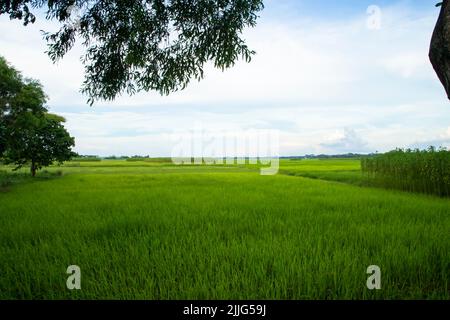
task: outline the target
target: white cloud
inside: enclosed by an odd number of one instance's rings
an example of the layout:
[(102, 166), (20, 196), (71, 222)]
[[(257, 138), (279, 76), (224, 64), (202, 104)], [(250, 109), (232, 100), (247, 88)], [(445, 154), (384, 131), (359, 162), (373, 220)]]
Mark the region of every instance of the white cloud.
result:
[(449, 138), (450, 140), (450, 125), (447, 129), (447, 130), (444, 135), (445, 138)]
[(366, 25), (367, 16), (364, 9), (360, 15), (347, 20), (319, 20), (312, 17), (271, 17), (269, 5), (257, 27), (246, 32), (249, 46), (258, 52), (250, 64), (240, 62), (235, 67), (224, 72), (208, 67), (204, 81), (193, 83), (185, 90), (164, 98), (155, 93), (141, 93), (132, 97), (124, 96), (111, 103), (100, 103), (90, 109), (85, 103), (86, 98), (78, 92), (83, 78), (83, 68), (79, 60), (82, 51), (78, 46), (57, 65), (53, 65), (44, 52), (46, 48), (39, 30), (55, 29), (55, 25), (44, 21), (25, 28), (18, 22), (12, 22), (6, 17), (0, 16), (0, 30), (9, 30), (0, 35), (0, 53), (27, 76), (41, 79), (50, 97), (50, 107), (68, 118), (67, 127), (76, 138), (78, 151), (82, 153), (116, 154), (147, 153), (157, 156), (158, 152), (166, 154), (168, 147), (167, 135), (175, 129), (189, 129), (198, 120), (209, 130), (244, 130), (254, 128), (280, 129), (282, 154), (386, 150), (420, 141), (435, 140), (450, 123), (450, 109), (448, 102), (428, 60), (427, 51), (437, 12), (417, 12), (404, 5), (382, 7), (382, 22), (380, 30), (369, 30)]
[(398, 74), (405, 78), (410, 78), (415, 75), (419, 71), (425, 69), (429, 67), (429, 64), (426, 60), (425, 62), (423, 53), (411, 52), (407, 52), (395, 55), (392, 57), (386, 59), (381, 63), (385, 67), (390, 71)]
[(342, 130), (336, 131), (331, 134), (327, 138), (325, 142), (321, 143), (321, 146), (329, 149), (333, 151), (348, 152), (359, 153), (364, 152), (367, 144), (358, 134), (354, 129), (350, 128), (345, 128)]
[(430, 146), (433, 146), (437, 148), (441, 147), (446, 148), (450, 150), (450, 126), (449, 128), (441, 130), (438, 134), (432, 135), (428, 135), (421, 138), (423, 139), (418, 139), (413, 143), (409, 145), (408, 146), (408, 147), (413, 148), (426, 149)]

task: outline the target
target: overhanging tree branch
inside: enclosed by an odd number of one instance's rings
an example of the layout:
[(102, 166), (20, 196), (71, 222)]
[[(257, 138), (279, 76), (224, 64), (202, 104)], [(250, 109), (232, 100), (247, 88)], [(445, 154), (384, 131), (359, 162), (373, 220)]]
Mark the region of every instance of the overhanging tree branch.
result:
[[(255, 52), (249, 49), (242, 37), (242, 33), (245, 28), (255, 26), (258, 12), (263, 9), (263, 0), (68, 0), (8, 0), (0, 2), (0, 14), (5, 13), (16, 19), (23, 19), (25, 25), (35, 21), (36, 17), (30, 12), (30, 8), (47, 7), (47, 19), (57, 19), (62, 25), (57, 33), (45, 33), (45, 38), (48, 42), (48, 54), (53, 61), (60, 59), (73, 47), (77, 39), (81, 39), (86, 49), (83, 59), (85, 67), (85, 79), (81, 89), (89, 98), (88, 102), (92, 104), (98, 99), (111, 100), (124, 92), (131, 94), (143, 90), (155, 90), (164, 95), (185, 88), (192, 79), (201, 80), (204, 74), (204, 65), (211, 60), (216, 68), (225, 69), (234, 65), (239, 58), (249, 62)], [(73, 15), (75, 11), (79, 16), (75, 23)]]

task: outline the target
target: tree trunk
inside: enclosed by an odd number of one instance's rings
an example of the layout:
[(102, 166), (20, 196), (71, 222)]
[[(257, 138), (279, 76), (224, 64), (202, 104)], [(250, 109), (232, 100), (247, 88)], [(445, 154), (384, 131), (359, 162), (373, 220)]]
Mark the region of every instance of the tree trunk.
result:
[(448, 97), (450, 100), (450, 4), (448, 0), (444, 0), (441, 5), (441, 9), (439, 17), (434, 30), (430, 46), (429, 57), (433, 67), (445, 89)]
[(32, 177), (35, 177), (36, 173), (36, 166), (34, 161), (32, 161), (31, 166), (31, 173)]

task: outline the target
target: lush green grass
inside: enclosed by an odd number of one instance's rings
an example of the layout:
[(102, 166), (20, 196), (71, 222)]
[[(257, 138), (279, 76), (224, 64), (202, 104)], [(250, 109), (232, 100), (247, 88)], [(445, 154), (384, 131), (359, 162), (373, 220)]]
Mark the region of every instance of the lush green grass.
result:
[(360, 171), (361, 167), (361, 163), (360, 159), (330, 159), (322, 160), (318, 159), (296, 160), (291, 160), (287, 159), (285, 160), (281, 160), (281, 170), (290, 170), (300, 172), (323, 171)]
[[(260, 177), (256, 167), (194, 166), (177, 166), (147, 162), (105, 161), (50, 168), (48, 172), (63, 171), (64, 176), (47, 179), (28, 179), (0, 193), (0, 299), (25, 298), (59, 298), (218, 299), (339, 299), (428, 298), (449, 299), (450, 239), (450, 200), (429, 196), (357, 186), (337, 182), (308, 179), (283, 173), (320, 172), (329, 177), (340, 172), (357, 172), (360, 161), (349, 160), (309, 161), (282, 161), (281, 175)], [(65, 286), (67, 265), (80, 265), (82, 274), (82, 290), (69, 291)], [(374, 264), (380, 266), (382, 274), (382, 290), (371, 291), (366, 288), (366, 267)]]
[(304, 177), (308, 178), (325, 180), (343, 182), (358, 185), (367, 185), (367, 180), (361, 171), (361, 161), (358, 159), (329, 159), (324, 160), (314, 159), (312, 160), (284, 160), (281, 162), (280, 173), (288, 175)]

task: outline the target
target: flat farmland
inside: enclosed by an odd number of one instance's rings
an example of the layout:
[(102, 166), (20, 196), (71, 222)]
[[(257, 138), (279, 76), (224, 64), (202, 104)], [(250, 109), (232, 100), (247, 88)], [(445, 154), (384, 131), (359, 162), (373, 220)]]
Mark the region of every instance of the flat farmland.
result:
[[(33, 179), (4, 167), (0, 197), (0, 299), (431, 299), (449, 299), (450, 261), (450, 199), (364, 186), (359, 160), (282, 160), (279, 175), (261, 176), (256, 166), (176, 166), (167, 162), (122, 161), (72, 162), (50, 168)], [(372, 264), (381, 268), (382, 290), (370, 290), (366, 287), (367, 269)], [(66, 269), (71, 264), (81, 268), (81, 290), (68, 290)]]

